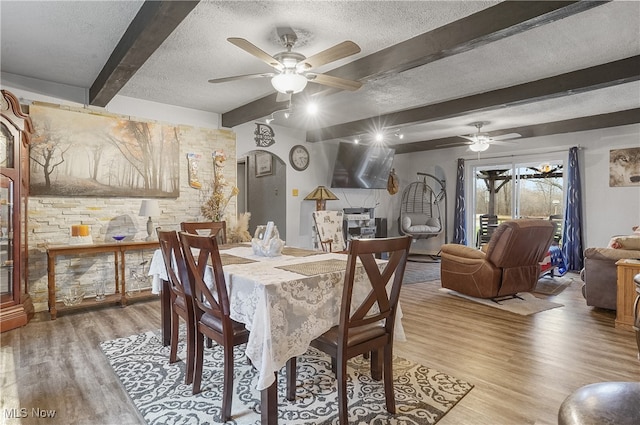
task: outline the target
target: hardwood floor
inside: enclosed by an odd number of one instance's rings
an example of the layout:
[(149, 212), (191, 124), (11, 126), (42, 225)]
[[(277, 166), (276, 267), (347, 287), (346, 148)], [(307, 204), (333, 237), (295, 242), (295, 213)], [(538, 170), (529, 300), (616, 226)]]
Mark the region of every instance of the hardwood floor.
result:
[[(550, 298), (566, 306), (529, 316), (521, 316), (478, 304), (437, 291), (440, 285), (429, 283), (408, 284), (403, 287), (401, 301), (404, 314), (403, 323), (409, 341), (394, 345), (397, 354), (472, 383), (476, 387), (440, 421), (438, 425), (481, 424), (493, 425), (532, 424), (556, 424), (557, 411), (564, 398), (579, 386), (602, 381), (640, 381), (640, 366), (633, 332), (614, 329), (614, 312), (587, 307), (580, 291), (581, 282), (577, 280), (559, 295)], [(0, 334), (2, 376), (0, 424), (143, 424), (98, 347), (99, 342), (159, 328), (159, 301), (132, 304), (124, 309), (117, 307), (63, 314), (55, 321), (48, 320), (48, 314), (40, 313), (26, 327)], [(57, 411), (53, 419), (38, 419), (32, 415), (32, 408)], [(6, 418), (12, 414), (20, 415), (20, 408), (26, 409), (27, 417), (20, 420)]]

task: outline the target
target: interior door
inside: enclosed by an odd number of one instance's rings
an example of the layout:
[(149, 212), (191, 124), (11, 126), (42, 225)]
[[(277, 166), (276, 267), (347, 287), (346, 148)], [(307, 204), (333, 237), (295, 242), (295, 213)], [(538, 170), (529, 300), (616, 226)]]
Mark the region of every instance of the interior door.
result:
[[(252, 151), (247, 154), (245, 164), (245, 175), (246, 211), (251, 213), (249, 231), (252, 236), (257, 226), (265, 224), (272, 220), (277, 227), (281, 239), (286, 241), (286, 164), (278, 157), (266, 151)], [(238, 176), (241, 171), (239, 167)], [(237, 212), (242, 212), (239, 208)]]

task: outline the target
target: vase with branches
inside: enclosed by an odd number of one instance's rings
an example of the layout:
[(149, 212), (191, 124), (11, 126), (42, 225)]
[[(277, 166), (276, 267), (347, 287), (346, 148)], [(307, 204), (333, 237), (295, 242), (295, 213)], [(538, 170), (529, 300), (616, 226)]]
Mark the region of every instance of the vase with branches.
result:
[(201, 212), (204, 217), (212, 221), (223, 221), (225, 218), (226, 209), (233, 197), (239, 195), (239, 190), (236, 186), (232, 186), (229, 191), (227, 191), (229, 184), (226, 180), (223, 173), (224, 166), (226, 159), (224, 152), (217, 150), (214, 154), (214, 172), (212, 190), (211, 194), (205, 201), (201, 208)]

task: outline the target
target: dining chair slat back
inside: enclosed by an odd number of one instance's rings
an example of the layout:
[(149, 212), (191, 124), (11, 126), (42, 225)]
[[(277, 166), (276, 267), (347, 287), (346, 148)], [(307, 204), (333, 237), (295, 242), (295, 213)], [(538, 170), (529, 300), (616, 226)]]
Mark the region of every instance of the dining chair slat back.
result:
[[(230, 310), (229, 299), (218, 246), (216, 235), (198, 235), (181, 231), (179, 235), (187, 266), (188, 275), (193, 289), (195, 320), (195, 366), (193, 384), (193, 394), (199, 393), (201, 389), (204, 345), (204, 336), (210, 338), (223, 347), (224, 354), (223, 379), (223, 392), (221, 414), (220, 421), (225, 422), (230, 419), (233, 390), (233, 379), (234, 361), (233, 350), (235, 346), (247, 342), (249, 334), (243, 324), (230, 319)], [(207, 285), (208, 276), (212, 280), (211, 284)]]
[(186, 323), (187, 342), (186, 340), (187, 350), (185, 384), (191, 384), (193, 380), (195, 340), (195, 318), (194, 313), (192, 291), (182, 250), (176, 231), (163, 231), (159, 228), (157, 232), (160, 248), (164, 262), (170, 290), (171, 322), (170, 353), (169, 361), (174, 364), (177, 360), (177, 354), (179, 323), (180, 316)]
[(192, 234), (205, 235), (216, 235), (217, 237), (218, 244), (226, 244), (227, 240), (226, 221), (208, 221), (206, 222), (180, 222), (181, 230)]
[[(391, 413), (395, 413), (395, 399), (393, 387), (392, 355), (396, 315), (401, 286), (411, 242), (409, 235), (395, 238), (361, 239), (353, 240), (350, 245), (343, 291), (339, 325), (335, 326), (312, 342), (311, 345), (329, 354), (332, 358), (332, 363), (336, 370), (338, 388), (339, 424), (348, 425), (347, 397), (346, 384), (347, 359), (371, 352), (371, 371), (373, 379), (379, 380), (384, 378), (386, 408)], [(360, 265), (364, 268), (368, 279), (359, 279), (370, 283), (369, 293), (356, 308), (352, 310), (352, 302), (356, 278)], [(381, 272), (375, 257), (387, 253), (388, 261)], [(288, 397), (293, 393), (288, 388)], [(287, 370), (296, 370), (293, 366)]]

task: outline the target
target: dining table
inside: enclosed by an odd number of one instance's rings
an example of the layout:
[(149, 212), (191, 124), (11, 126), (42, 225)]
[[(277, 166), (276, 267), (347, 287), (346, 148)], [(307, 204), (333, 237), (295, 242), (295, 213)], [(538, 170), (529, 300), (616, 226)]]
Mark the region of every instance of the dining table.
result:
[[(327, 253), (300, 248), (284, 246), (280, 255), (271, 257), (255, 254), (250, 244), (230, 244), (220, 246), (219, 250), (230, 301), (230, 318), (244, 324), (250, 333), (245, 352), (258, 372), (257, 388), (261, 393), (261, 424), (277, 424), (277, 372), (293, 357), (303, 355), (310, 346), (311, 341), (338, 324), (348, 255), (341, 253)], [(166, 271), (161, 251), (157, 249), (150, 264), (149, 274), (152, 278), (152, 292), (162, 295), (162, 318), (163, 340), (168, 346), (171, 315)], [(369, 294), (370, 286), (364, 267), (356, 267), (352, 306), (357, 306)], [(398, 305), (395, 333), (396, 340), (406, 340), (401, 320), (402, 311)], [(214, 284), (210, 267), (204, 279), (208, 286)], [(378, 258), (379, 267), (384, 268), (386, 261)]]

